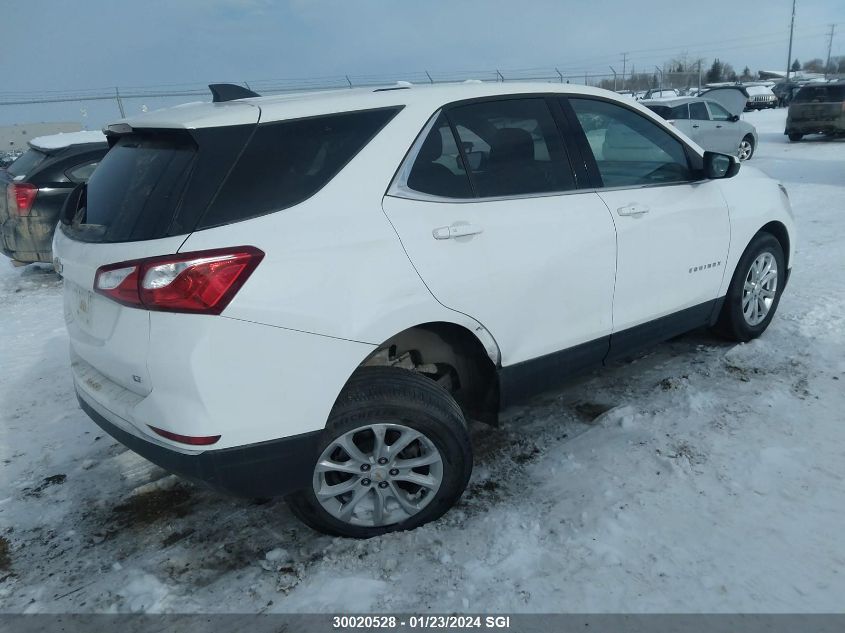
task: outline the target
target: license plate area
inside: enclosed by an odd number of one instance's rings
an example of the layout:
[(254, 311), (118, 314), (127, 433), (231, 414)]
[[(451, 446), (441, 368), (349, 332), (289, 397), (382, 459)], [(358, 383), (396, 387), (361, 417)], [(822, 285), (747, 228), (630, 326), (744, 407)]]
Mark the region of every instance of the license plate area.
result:
[(91, 291), (74, 284), (71, 295), (73, 302), (71, 308), (75, 320), (82, 326), (90, 330), (93, 321), (94, 293)]

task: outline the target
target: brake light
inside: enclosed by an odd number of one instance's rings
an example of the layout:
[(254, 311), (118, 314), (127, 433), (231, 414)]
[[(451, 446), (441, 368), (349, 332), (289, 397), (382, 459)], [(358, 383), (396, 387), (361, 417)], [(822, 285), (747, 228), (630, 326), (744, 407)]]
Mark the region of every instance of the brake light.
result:
[(10, 183), (7, 187), (7, 203), (10, 214), (14, 213), (20, 216), (28, 216), (30, 212), (37, 193), (38, 189), (35, 185), (28, 183)]
[(256, 248), (248, 246), (234, 248), (209, 250), (116, 263), (99, 268), (95, 278), (94, 291), (124, 305), (150, 310), (220, 315), (263, 258), (265, 253)]

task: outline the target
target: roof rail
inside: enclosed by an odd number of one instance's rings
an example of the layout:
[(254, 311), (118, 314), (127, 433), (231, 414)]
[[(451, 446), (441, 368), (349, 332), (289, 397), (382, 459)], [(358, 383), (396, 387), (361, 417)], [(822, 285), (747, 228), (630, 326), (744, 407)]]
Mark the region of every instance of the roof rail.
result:
[(252, 97), (260, 97), (261, 95), (242, 86), (236, 84), (222, 83), (220, 84), (209, 84), (209, 88), (212, 94), (212, 102), (216, 103)]

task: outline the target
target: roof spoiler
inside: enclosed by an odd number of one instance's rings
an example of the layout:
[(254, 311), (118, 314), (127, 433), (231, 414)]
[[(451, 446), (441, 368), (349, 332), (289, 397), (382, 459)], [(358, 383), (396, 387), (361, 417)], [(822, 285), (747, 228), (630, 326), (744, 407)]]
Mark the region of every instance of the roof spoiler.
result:
[(235, 84), (222, 83), (220, 84), (210, 84), (209, 88), (212, 94), (212, 102), (216, 103), (252, 97), (259, 97), (262, 96), (242, 86)]

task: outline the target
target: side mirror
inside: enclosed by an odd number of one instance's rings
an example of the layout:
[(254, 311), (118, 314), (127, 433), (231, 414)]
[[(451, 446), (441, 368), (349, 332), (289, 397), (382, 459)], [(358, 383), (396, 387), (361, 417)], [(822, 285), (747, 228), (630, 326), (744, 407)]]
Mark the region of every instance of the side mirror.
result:
[(67, 225), (72, 224), (80, 208), (85, 206), (85, 200), (87, 187), (87, 183), (81, 183), (74, 187), (71, 192), (65, 200), (60, 213), (60, 223)]
[(738, 158), (730, 155), (707, 151), (705, 151), (703, 158), (705, 174), (707, 178), (712, 179), (730, 178), (736, 175), (740, 168), (740, 163)]
[(740, 116), (735, 114), (730, 117), (730, 121), (735, 122), (736, 122), (740, 120)]

